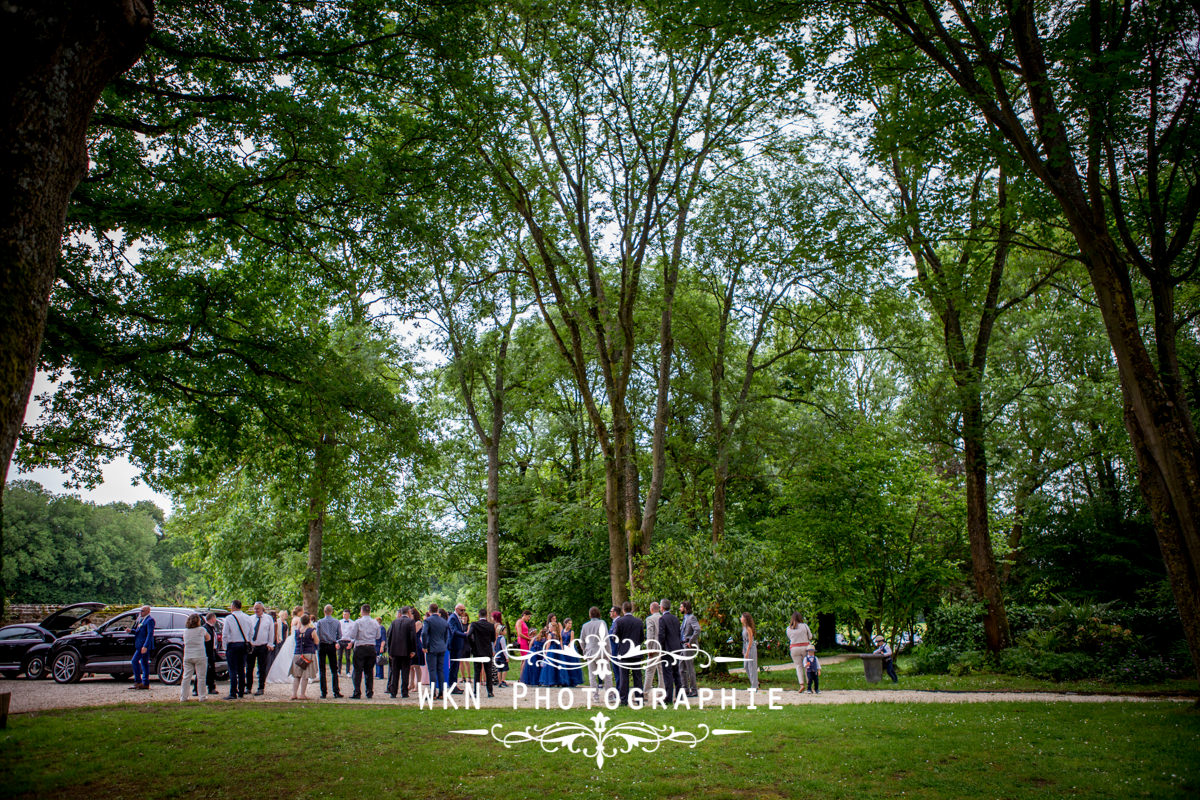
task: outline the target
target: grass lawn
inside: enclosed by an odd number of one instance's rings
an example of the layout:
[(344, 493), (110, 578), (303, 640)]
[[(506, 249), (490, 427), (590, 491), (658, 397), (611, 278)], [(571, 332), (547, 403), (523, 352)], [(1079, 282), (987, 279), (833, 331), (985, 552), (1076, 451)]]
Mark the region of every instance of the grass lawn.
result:
[[(1171, 680), (1153, 684), (1119, 684), (1093, 680), (1065, 681), (1059, 682), (992, 672), (982, 672), (965, 675), (914, 675), (906, 673), (908, 658), (903, 656), (897, 660), (900, 683), (894, 686), (885, 674), (883, 681), (874, 685), (866, 683), (862, 664), (857, 658), (822, 667), (821, 689), (853, 689), (887, 691), (897, 688), (911, 690), (966, 691), (1038, 691), (1092, 693), (1161, 693), (1192, 696), (1199, 696), (1195, 678)], [(760, 687), (798, 688), (796, 676), (789, 660), (787, 670), (760, 672)], [(714, 686), (747, 685), (745, 674), (734, 674), (724, 678), (701, 678), (699, 684)], [(769, 663), (783, 664), (782, 660)]]
[(695, 730), (698, 724), (752, 731), (741, 736), (710, 737), (693, 748), (666, 742), (653, 754), (638, 750), (613, 757), (601, 771), (587, 757), (562, 751), (548, 754), (531, 742), (508, 749), (492, 739), (458, 735), (451, 730), (503, 724), (504, 731), (567, 720), (588, 724), (593, 712), (484, 710), (451, 712), (365, 705), (275, 704), (146, 704), (12, 716), (0, 737), (0, 796), (71, 798), (379, 798), (627, 798), (861, 798), (865, 797), (970, 798), (1194, 798), (1200, 794), (1200, 714), (1188, 703), (1019, 703), (977, 704), (884, 704), (786, 707), (781, 710), (609, 712), (609, 726), (628, 719)]

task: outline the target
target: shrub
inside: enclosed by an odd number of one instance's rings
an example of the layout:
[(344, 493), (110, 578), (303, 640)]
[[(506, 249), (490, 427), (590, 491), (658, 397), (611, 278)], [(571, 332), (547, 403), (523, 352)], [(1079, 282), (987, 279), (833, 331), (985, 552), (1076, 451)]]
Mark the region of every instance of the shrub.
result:
[(914, 649), (907, 668), (909, 672), (916, 674), (946, 674), (958, 659), (959, 653), (952, 647), (934, 647), (923, 643)]
[(1069, 652), (1060, 653), (1023, 647), (1014, 647), (1001, 652), (998, 661), (998, 668), (1004, 672), (1057, 681), (1074, 680), (1090, 677), (1096, 677), (1099, 673), (1095, 659), (1083, 653)]
[(1173, 659), (1150, 655), (1145, 657), (1131, 654), (1113, 665), (1105, 677), (1112, 682), (1142, 684), (1154, 683), (1182, 676), (1182, 671)]
[(960, 676), (989, 670), (994, 667), (994, 663), (986, 652), (975, 650), (962, 652), (955, 663), (950, 666), (949, 673), (955, 676)]
[(982, 621), (983, 612), (981, 604), (943, 604), (927, 612), (926, 617), (927, 628), (923, 639), (924, 644), (937, 648), (948, 648), (960, 653), (981, 648), (984, 642)]

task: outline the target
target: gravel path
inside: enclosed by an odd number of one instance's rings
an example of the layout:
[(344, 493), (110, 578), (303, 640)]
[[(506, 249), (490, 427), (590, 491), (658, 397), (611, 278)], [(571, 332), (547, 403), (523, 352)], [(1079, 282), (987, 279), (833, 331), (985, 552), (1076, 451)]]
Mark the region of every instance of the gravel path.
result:
[[(896, 703), (1035, 702), (1143, 702), (1170, 699), (1193, 703), (1195, 698), (1169, 698), (1120, 695), (1041, 692), (939, 692), (886, 689), (829, 689), (819, 695), (803, 694), (794, 690), (777, 690), (776, 700), (783, 705), (819, 705), (890, 702)], [(118, 682), (106, 676), (86, 679), (77, 684), (60, 685), (48, 680), (33, 681), (18, 679), (0, 681), (0, 692), (12, 692), (10, 712), (24, 713), (58, 709), (131, 703), (179, 701), (179, 688), (152, 681), (150, 691), (130, 690), (130, 682)], [(392, 699), (385, 693), (383, 682), (377, 681), (374, 699), (350, 700), (350, 679), (343, 679), (341, 687), (347, 696), (342, 699), (319, 700), (319, 686), (310, 686), (309, 703), (331, 703), (363, 705), (417, 705), (416, 694), (407, 699)], [(285, 705), (305, 705), (290, 702), (291, 686), (268, 684), (262, 697), (248, 697), (236, 702), (250, 703), (281, 702)], [(570, 690), (549, 689), (549, 707), (556, 710), (561, 702), (571, 702), (575, 708), (586, 708), (586, 691), (578, 689)], [(495, 699), (482, 697), (483, 707), (512, 708), (514, 687), (497, 690)], [(526, 696), (518, 701), (518, 708), (535, 708), (535, 687), (530, 687)], [(750, 701), (749, 692), (739, 688), (736, 692), (737, 708), (745, 707)], [(720, 708), (722, 690), (717, 689), (704, 707)], [(766, 692), (758, 692), (755, 700), (760, 707), (767, 706)], [(218, 682), (218, 697), (224, 697), (228, 683)], [(724, 690), (728, 699), (733, 697), (733, 688)], [(462, 706), (462, 695), (451, 697)]]

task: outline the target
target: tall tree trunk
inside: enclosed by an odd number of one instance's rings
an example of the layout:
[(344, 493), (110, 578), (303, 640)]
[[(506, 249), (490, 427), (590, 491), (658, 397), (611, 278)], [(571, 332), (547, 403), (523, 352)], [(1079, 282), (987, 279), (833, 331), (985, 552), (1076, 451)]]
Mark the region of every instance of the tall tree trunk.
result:
[(486, 603), (489, 613), (500, 609), (499, 584), (499, 472), (500, 464), (498, 431), (491, 439), (487, 448), (487, 491), (486, 504), (487, 522), (486, 545)]
[(1138, 465), (1140, 488), (1150, 510), (1197, 676), (1200, 679), (1200, 510), (1200, 450), (1187, 406), (1173, 400), (1160, 382), (1137, 327), (1131, 297), (1100, 290), (1111, 281), (1110, 275), (1091, 268), (1100, 303), (1121, 374), (1125, 411), (1124, 418)]
[(306, 614), (319, 617), (324, 525), (328, 506), (329, 478), (334, 460), (336, 441), (332, 435), (323, 433), (318, 438), (315, 449), (313, 474), (310, 483), (309, 497), (307, 570), (301, 586), (302, 602)]
[(626, 579), (629, 584), (629, 592), (633, 590), (632, 582), (636, 573), (633, 562), (634, 556), (645, 555), (645, 548), (641, 539), (639, 476), (634, 450), (632, 417), (627, 410), (624, 396), (614, 399), (612, 404), (614, 417), (613, 436), (616, 466), (621, 476), (621, 493), (620, 498), (626, 558)]
[(836, 634), (836, 614), (833, 612), (819, 612), (817, 615), (817, 640), (816, 645), (818, 650), (825, 651), (835, 649), (837, 645)]
[[(0, 388), (0, 490), (2, 494), (34, 380), (70, 195), (88, 170), (86, 130), (103, 87), (139, 60), (153, 26), (153, 0), (8, 0), (0, 6), (0, 110)], [(5, 594), (0, 576), (0, 613)], [(0, 555), (3, 551), (3, 530), (0, 526)]]
[[(1166, 379), (1172, 363), (1156, 365), (1143, 339), (1126, 261), (1106, 228), (1097, 222), (1072, 166), (1070, 174), (1060, 175), (1053, 187), (1083, 256), (1118, 366), (1124, 401), (1124, 419), (1138, 465), (1140, 488), (1150, 510), (1197, 676), (1200, 679), (1200, 447), (1185, 396), (1170, 389), (1183, 385), (1177, 377)], [(1156, 331), (1157, 336), (1174, 335), (1172, 331)]]
[[(997, 237), (974, 339), (969, 345), (963, 327), (965, 301), (957, 287), (971, 265), (972, 242), (984, 236), (986, 222), (973, 210), (971, 226), (955, 265), (949, 267), (921, 229), (917, 193), (898, 157), (893, 153), (892, 168), (903, 210), (910, 218), (906, 244), (914, 258), (918, 279), (942, 324), (945, 351), (957, 390), (957, 408), (962, 418), (968, 539), (975, 588), (986, 609), (984, 628), (988, 650), (995, 654), (1010, 644), (1010, 631), (990, 534), (987, 487), (988, 472), (982, 394), (991, 334), (1001, 311), (998, 300), (1013, 233), (1008, 215), (1006, 172), (1000, 168), (997, 183)], [(976, 175), (970, 202), (977, 205), (986, 170), (981, 168)]]
[(711, 527), (713, 544), (719, 543), (723, 537), (725, 531), (726, 515), (726, 488), (728, 479), (729, 463), (729, 458), (726, 445), (723, 441), (719, 446), (720, 451), (714, 465), (712, 509), (712, 523)]
[(642, 552), (648, 552), (651, 545), (664, 483), (666, 464), (665, 449), (666, 429), (670, 411), (669, 398), (671, 363), (673, 350), (672, 319), (677, 272), (677, 265), (674, 271), (668, 270), (666, 277), (668, 281), (666, 289), (660, 327), (660, 349), (657, 374), (657, 397), (651, 444), (651, 475), (645, 498), (640, 531), (640, 547)]
[(610, 583), (613, 604), (619, 606), (629, 598), (629, 588), (630, 566), (628, 562), (628, 551), (624, 521), (624, 509), (623, 466), (618, 464), (614, 458), (607, 456), (605, 460), (605, 476), (606, 480), (605, 509), (609, 543), (609, 561)]
[(988, 475), (981, 405), (976, 386), (976, 394), (968, 400), (963, 422), (964, 462), (966, 488), (968, 536), (975, 587), (987, 610), (984, 622), (985, 639), (990, 652), (996, 653), (1009, 645), (1011, 640), (1009, 626), (991, 540), (988, 513), (987, 480)]

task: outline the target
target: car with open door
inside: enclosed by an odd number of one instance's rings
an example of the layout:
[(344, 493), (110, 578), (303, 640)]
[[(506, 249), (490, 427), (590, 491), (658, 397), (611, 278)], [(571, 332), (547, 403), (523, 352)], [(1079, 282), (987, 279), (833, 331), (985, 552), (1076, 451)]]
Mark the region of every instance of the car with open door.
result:
[(53, 642), (75, 629), (88, 617), (96, 611), (105, 607), (103, 603), (85, 602), (68, 605), (56, 611), (37, 624), (27, 623), (8, 625), (0, 629), (0, 673), (8, 677), (14, 677), (23, 673), (31, 680), (46, 677), (49, 655)]
[[(88, 673), (108, 674), (121, 681), (132, 676), (133, 628), (141, 610), (135, 609), (112, 618), (93, 631), (85, 631), (62, 637), (53, 643), (48, 661), (50, 673), (57, 683), (75, 683)], [(151, 614), (155, 621), (155, 649), (152, 655), (151, 669), (163, 683), (178, 685), (182, 676), (183, 631), (189, 616), (198, 612), (194, 609), (178, 607), (152, 607)]]

